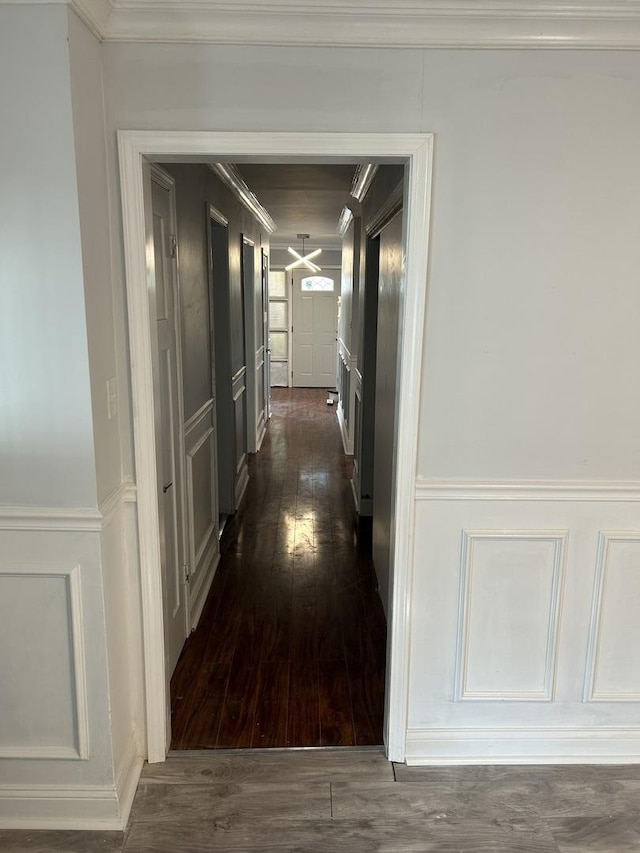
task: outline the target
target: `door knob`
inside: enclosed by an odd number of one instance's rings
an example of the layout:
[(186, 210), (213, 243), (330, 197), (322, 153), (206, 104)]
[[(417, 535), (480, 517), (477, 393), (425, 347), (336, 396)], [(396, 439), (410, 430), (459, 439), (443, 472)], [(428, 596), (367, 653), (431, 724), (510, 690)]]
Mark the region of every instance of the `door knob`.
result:
[(167, 485), (163, 486), (163, 493), (166, 493), (171, 486), (172, 486), (172, 482), (169, 482)]

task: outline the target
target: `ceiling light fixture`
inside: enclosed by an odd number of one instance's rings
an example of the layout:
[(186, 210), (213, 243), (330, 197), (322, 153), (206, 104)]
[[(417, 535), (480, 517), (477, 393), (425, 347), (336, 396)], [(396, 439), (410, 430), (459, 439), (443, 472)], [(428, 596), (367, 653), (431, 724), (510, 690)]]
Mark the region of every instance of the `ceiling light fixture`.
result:
[(322, 268), (310, 260), (317, 257), (323, 249), (319, 248), (305, 255), (305, 240), (309, 238), (310, 234), (298, 234), (297, 237), (302, 240), (302, 256), (296, 250), (289, 246), (287, 251), (297, 259), (285, 267), (285, 270), (289, 271), (300, 266), (304, 266), (312, 272), (319, 272)]

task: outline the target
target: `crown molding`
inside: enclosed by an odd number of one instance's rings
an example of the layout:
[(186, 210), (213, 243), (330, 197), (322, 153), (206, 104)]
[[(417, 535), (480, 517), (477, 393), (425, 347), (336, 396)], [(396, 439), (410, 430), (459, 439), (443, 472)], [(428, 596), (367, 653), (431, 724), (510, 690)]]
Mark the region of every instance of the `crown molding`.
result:
[(345, 206), (343, 208), (338, 221), (337, 230), (340, 237), (343, 239), (350, 225), (354, 218), (353, 212), (349, 207)]
[(556, 3), (533, 0), (403, 0), (399, 3), (390, 3), (386, 0), (322, 0), (318, 2), (291, 0), (264, 3), (256, 0), (80, 0), (69, 0), (75, 10), (99, 37), (108, 41), (178, 42), (225, 44), (423, 48), (521, 48), (640, 49), (640, 0), (566, 0)]
[(112, 15), (115, 9), (117, 0), (71, 0), (70, 5), (98, 39), (104, 39), (108, 31)]
[(358, 202), (362, 203), (366, 195), (372, 184), (379, 167), (377, 164), (367, 163), (369, 164), (359, 164), (356, 169), (351, 190), (351, 194)]
[(270, 236), (277, 228), (276, 224), (264, 206), (260, 203), (255, 194), (251, 191), (234, 164), (226, 163), (213, 163), (208, 166), (233, 193), (240, 202), (255, 218)]

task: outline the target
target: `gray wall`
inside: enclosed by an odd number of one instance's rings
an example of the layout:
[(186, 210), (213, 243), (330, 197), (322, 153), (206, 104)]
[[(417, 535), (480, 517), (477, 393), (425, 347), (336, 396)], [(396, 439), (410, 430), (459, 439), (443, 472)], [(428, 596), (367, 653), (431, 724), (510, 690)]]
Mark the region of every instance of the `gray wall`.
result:
[[(219, 497), (221, 511), (234, 512), (238, 469), (247, 451), (246, 407), (247, 392), (242, 393), (234, 402), (233, 398), (246, 382), (246, 376), (232, 388), (231, 380), (242, 367), (251, 368), (251, 364), (245, 365), (244, 306), (241, 254), (242, 234), (254, 241), (254, 274), (259, 277), (261, 236), (260, 226), (206, 165), (164, 163), (163, 167), (176, 179), (178, 258), (182, 319), (183, 394), (186, 420), (212, 397), (212, 345), (215, 349), (216, 404), (218, 417), (218, 463), (221, 476)], [(214, 273), (214, 304), (215, 326), (223, 332), (211, 338), (209, 304), (208, 214), (206, 204), (211, 204), (228, 219), (227, 244), (214, 247), (216, 266)]]
[(399, 323), (402, 306), (403, 246), (402, 214), (398, 214), (380, 233), (380, 245), (376, 358), (374, 464), (373, 519), (373, 560), (385, 614), (389, 617), (389, 593), (391, 578), (391, 546), (394, 523), (394, 508), (395, 482), (394, 457), (397, 444), (396, 419), (398, 348)]

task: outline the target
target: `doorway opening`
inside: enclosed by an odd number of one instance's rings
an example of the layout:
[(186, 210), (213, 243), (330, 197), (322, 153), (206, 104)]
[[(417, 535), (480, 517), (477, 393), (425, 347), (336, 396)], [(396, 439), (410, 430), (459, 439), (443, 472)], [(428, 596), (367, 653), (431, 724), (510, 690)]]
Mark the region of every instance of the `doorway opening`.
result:
[(432, 138), (426, 135), (308, 134), (263, 134), (167, 133), (151, 132), (120, 132), (119, 140), (133, 381), (136, 464), (138, 479), (139, 525), (146, 674), (148, 755), (150, 762), (165, 759), (168, 730), (166, 716), (168, 688), (162, 649), (162, 595), (153, 412), (154, 393), (149, 326), (149, 307), (146, 290), (144, 195), (142, 173), (143, 160), (165, 162), (169, 159), (256, 160), (287, 162), (301, 154), (341, 162), (406, 162), (408, 166), (404, 205), (405, 210), (403, 292), (396, 406), (396, 448), (393, 462), (395, 475), (390, 497), (393, 517), (390, 553), (392, 569), (389, 603), (389, 635), (385, 725), (385, 742), (389, 759), (403, 759), (407, 717), (408, 629), (409, 586), (413, 517), (413, 488), (416, 464), (418, 404), (426, 282), (430, 173)]

